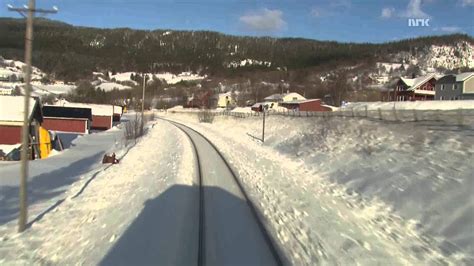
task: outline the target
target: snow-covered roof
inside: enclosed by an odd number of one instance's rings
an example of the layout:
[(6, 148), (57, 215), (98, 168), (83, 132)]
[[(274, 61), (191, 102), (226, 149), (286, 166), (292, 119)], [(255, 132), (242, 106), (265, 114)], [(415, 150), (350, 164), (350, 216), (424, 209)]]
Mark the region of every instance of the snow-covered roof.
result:
[(64, 100), (61, 100), (57, 102), (56, 101), (55, 105), (68, 107), (89, 108), (92, 110), (92, 115), (97, 116), (113, 116), (114, 112), (114, 106), (112, 105), (98, 104), (78, 103), (69, 102)]
[(282, 98), (288, 97), (297, 98), (306, 99), (305, 97), (298, 93), (294, 92), (289, 92), (284, 94), (283, 93)]
[(273, 94), (269, 96), (263, 99), (267, 100), (281, 100), (282, 98), (282, 94)]
[[(22, 122), (24, 118), (24, 96), (0, 96), (0, 122)], [(30, 98), (29, 111), (29, 117), (31, 118), (34, 109), (37, 103), (34, 98)]]
[(428, 74), (430, 75), (421, 76), (413, 79), (405, 78), (401, 77), (402, 82), (403, 82), (408, 86), (408, 90), (415, 90), (422, 85), (428, 81), (433, 78), (435, 78), (435, 75), (433, 74)]
[(467, 72), (463, 73), (456, 75), (456, 82), (461, 82), (473, 76), (474, 76), (474, 72)]
[(298, 104), (310, 102), (317, 101), (322, 101), (319, 99), (307, 99), (303, 100), (297, 100), (287, 101), (281, 104)]

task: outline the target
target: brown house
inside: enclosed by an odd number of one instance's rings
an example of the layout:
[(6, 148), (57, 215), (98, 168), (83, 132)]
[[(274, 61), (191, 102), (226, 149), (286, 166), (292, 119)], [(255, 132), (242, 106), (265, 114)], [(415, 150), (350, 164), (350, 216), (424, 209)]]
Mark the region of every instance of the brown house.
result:
[(389, 99), (391, 101), (413, 101), (434, 100), (435, 92), (435, 87), (436, 79), (433, 73), (432, 75), (428, 75), (410, 79), (401, 77), (396, 84), (396, 88), (391, 91)]

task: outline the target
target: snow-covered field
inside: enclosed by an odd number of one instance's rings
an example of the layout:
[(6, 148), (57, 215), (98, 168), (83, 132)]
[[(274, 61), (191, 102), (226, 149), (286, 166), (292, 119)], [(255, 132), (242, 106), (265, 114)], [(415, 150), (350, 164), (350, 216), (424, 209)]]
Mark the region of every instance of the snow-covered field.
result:
[[(200, 75), (189, 72), (183, 72), (179, 74), (178, 75), (167, 72), (163, 73), (155, 73), (157, 74), (148, 73), (146, 75), (153, 76), (156, 78), (164, 81), (168, 84), (175, 84), (182, 81), (199, 81), (205, 78), (205, 76), (200, 76)], [(113, 79), (113, 78), (117, 81), (129, 81), (134, 83), (137, 84), (136, 82), (130, 79), (131, 75), (135, 75), (138, 73), (134, 72), (124, 72), (122, 73), (116, 73), (116, 75), (111, 75), (110, 78)]]
[(261, 137), (261, 119), (257, 117), (248, 118), (216, 117), (213, 124), (198, 124), (196, 114), (168, 113), (166, 117), (190, 125), (211, 139), (221, 150), (235, 168), (255, 201), (262, 209), (270, 225), (293, 264), (334, 264), (435, 265), (439, 264), (468, 265), (474, 264), (474, 236), (472, 228), (474, 221), (474, 185), (473, 177), (474, 144), (473, 125), (462, 128), (431, 123), (391, 123), (352, 118), (297, 118), (273, 116), (268, 117), (265, 141), (263, 145), (255, 139)]
[(52, 84), (42, 84), (39, 82), (32, 82), (33, 91), (37, 93), (45, 92), (42, 94), (47, 94), (51, 93), (56, 94), (66, 94), (70, 92), (72, 90), (76, 88), (76, 86), (74, 85), (64, 84), (63, 82), (59, 82)]
[(372, 111), (380, 109), (385, 111), (386, 110), (393, 110), (394, 108), (397, 110), (455, 110), (463, 109), (464, 110), (474, 110), (474, 100), (458, 100), (452, 101), (439, 100), (435, 101), (416, 101), (394, 102), (352, 102), (347, 104), (344, 108), (352, 108), (361, 110), (367, 107), (369, 111)]
[(129, 86), (127, 86), (113, 82), (103, 82), (96, 86), (96, 88), (99, 88), (107, 92), (107, 91), (111, 91), (115, 89), (120, 90), (131, 89), (131, 87)]

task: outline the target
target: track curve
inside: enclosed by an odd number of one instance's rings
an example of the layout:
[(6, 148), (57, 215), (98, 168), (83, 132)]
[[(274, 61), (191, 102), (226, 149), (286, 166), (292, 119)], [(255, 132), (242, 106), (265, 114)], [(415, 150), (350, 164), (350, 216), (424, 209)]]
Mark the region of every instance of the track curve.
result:
[[(180, 129), (189, 139), (193, 147), (196, 156), (200, 186), (199, 213), (199, 238), (198, 265), (284, 265), (282, 253), (262, 221), (262, 216), (250, 199), (239, 179), (225, 158), (213, 143), (200, 133), (185, 125), (177, 122), (162, 118)], [(232, 195), (231, 197), (221, 195)]]

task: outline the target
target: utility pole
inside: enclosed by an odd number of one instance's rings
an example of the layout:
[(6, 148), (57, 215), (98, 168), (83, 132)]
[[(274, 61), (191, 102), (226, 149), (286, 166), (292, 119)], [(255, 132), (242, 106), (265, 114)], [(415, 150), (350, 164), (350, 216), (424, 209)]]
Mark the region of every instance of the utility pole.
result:
[(25, 49), (25, 58), (26, 68), (24, 68), (26, 82), (25, 86), (24, 109), (24, 119), (22, 129), (21, 169), (20, 178), (19, 200), (20, 208), (18, 227), (18, 232), (22, 232), (26, 229), (27, 219), (27, 187), (28, 165), (29, 137), (29, 103), (31, 92), (31, 70), (33, 34), (33, 22), (35, 13), (41, 13), (45, 14), (50, 13), (57, 13), (57, 9), (55, 6), (53, 10), (35, 9), (35, 0), (30, 0), (29, 5), (22, 8), (15, 8), (10, 5), (8, 7), (9, 11), (14, 11), (27, 18), (26, 26)]
[(264, 104), (262, 104), (261, 107), (262, 113), (263, 111), (263, 115), (262, 132), (262, 143), (264, 143), (265, 137), (265, 122), (266, 110), (268, 109), (268, 105)]
[(266, 111), (264, 107), (263, 110), (263, 121), (262, 136), (262, 143), (264, 143), (265, 135), (265, 115)]
[(144, 112), (145, 96), (146, 80), (146, 73), (143, 73), (143, 85), (142, 96), (142, 100), (141, 117), (141, 127), (143, 131), (144, 121)]

